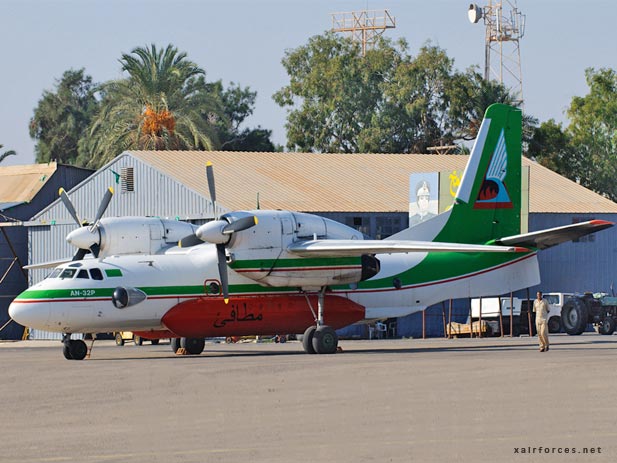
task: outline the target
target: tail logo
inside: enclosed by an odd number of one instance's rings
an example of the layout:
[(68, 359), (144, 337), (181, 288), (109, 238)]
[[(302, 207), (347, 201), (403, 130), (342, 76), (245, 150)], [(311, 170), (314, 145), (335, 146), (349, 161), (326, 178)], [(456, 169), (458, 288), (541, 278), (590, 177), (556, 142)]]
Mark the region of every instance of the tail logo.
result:
[(512, 201), (504, 183), (507, 173), (507, 161), (508, 157), (505, 140), (505, 134), (504, 129), (502, 129), (494, 152), (490, 161), (474, 206), (477, 209), (499, 209), (503, 208), (507, 209), (513, 207)]

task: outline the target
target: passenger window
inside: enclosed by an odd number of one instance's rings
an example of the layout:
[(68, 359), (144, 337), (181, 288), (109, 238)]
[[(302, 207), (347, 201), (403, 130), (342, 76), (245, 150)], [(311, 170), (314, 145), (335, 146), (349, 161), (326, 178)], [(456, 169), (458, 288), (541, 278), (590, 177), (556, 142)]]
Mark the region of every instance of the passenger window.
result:
[(65, 268), (60, 275), (59, 278), (63, 279), (68, 278), (73, 278), (75, 275), (77, 271), (76, 269), (72, 268)]
[(92, 268), (94, 269), (90, 269), (90, 277), (94, 280), (103, 280), (103, 275), (100, 269), (98, 268)]
[(78, 272), (77, 277), (78, 278), (85, 279), (89, 279), (88, 273), (87, 270), (83, 269), (82, 269)]

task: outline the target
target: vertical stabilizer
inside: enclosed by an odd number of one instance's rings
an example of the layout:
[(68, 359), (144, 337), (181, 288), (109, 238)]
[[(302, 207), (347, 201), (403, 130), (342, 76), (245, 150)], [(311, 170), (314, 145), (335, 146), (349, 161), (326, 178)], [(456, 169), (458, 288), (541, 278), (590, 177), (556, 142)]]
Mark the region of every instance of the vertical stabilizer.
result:
[(501, 104), (493, 104), (487, 110), (480, 128), (448, 219), (436, 237), (436, 241), (468, 243), (483, 243), (501, 237), (520, 233), (521, 213), (521, 168), (522, 158), (521, 151), (522, 117), (520, 109)]

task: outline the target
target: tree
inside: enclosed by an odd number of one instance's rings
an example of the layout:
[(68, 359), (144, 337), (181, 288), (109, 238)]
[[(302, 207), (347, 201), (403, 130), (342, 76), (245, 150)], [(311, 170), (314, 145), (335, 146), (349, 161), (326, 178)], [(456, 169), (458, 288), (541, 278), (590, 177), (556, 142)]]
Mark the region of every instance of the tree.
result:
[(551, 120), (541, 125), (535, 132), (530, 145), (530, 154), (542, 164), (594, 191), (604, 195), (613, 200), (617, 200), (617, 185), (615, 181), (617, 174), (617, 73), (610, 69), (595, 70), (590, 68), (585, 71), (586, 80), (589, 87), (589, 93), (583, 97), (574, 96), (567, 112), (570, 122), (565, 130), (558, 124)]
[(409, 55), (407, 45), (403, 40), (394, 44), (388, 39), (379, 40), (375, 48), (368, 51), (364, 57), (359, 53), (359, 45), (346, 38), (328, 33), (310, 38), (308, 44), (286, 53), (282, 63), (290, 77), (290, 83), (275, 94), (274, 99), (280, 106), (288, 108), (288, 148), (306, 151), (424, 153), (429, 146), (454, 144), (456, 141), (474, 139), (487, 106), (496, 102), (512, 103), (514, 99), (504, 85), (484, 81), (473, 67), (462, 74), (454, 69), (454, 62), (443, 49), (428, 43), (421, 47), (416, 56)]
[(109, 161), (123, 151), (128, 149), (161, 150), (211, 149), (219, 146), (215, 128), (218, 118), (223, 117), (220, 102), (213, 98), (205, 81), (205, 71), (189, 60), (186, 54), (169, 45), (163, 50), (152, 45), (148, 48), (137, 47), (129, 54), (123, 54), (120, 60), (122, 70), (128, 73), (128, 78), (113, 81), (103, 84), (101, 108), (90, 128), (90, 137), (85, 142), (88, 159), (81, 160), (89, 166), (97, 167)]
[(585, 71), (586, 80), (590, 90), (586, 96), (573, 98), (567, 113), (570, 120), (567, 133), (571, 136), (576, 155), (580, 162), (578, 175), (580, 183), (593, 190), (604, 194), (613, 200), (617, 200), (617, 185), (615, 181), (617, 173), (617, 73), (611, 69), (605, 69), (595, 70), (590, 68)]
[[(6, 158), (9, 156), (18, 154), (13, 150), (8, 150), (1, 154), (0, 155), (0, 164)], [(0, 149), (1, 151), (4, 145), (0, 144)]]
[(221, 150), (232, 151), (275, 151), (275, 147), (270, 138), (272, 131), (258, 127), (254, 129), (247, 128), (241, 129), (240, 127), (249, 116), (253, 114), (257, 93), (246, 87), (242, 88), (239, 84), (232, 82), (228, 88), (224, 90), (221, 80), (208, 85), (214, 97), (220, 99), (225, 117), (218, 120), (217, 131)]
[(29, 126), (29, 132), (32, 139), (36, 140), (35, 151), (37, 162), (47, 162), (54, 160), (63, 163), (74, 163), (79, 157), (79, 141), (87, 132), (87, 128), (98, 106), (95, 96), (97, 86), (83, 69), (77, 70), (69, 70), (65, 72), (60, 80), (56, 80), (55, 91), (45, 91), (35, 110)]
[(290, 83), (275, 93), (274, 99), (280, 106), (289, 108), (287, 124), (288, 148), (306, 151), (339, 152), (358, 152), (362, 142), (364, 150), (368, 150), (368, 144), (372, 147), (380, 138), (379, 134), (366, 132), (371, 130), (373, 118), (377, 115), (377, 110), (383, 103), (383, 83), (393, 75), (397, 63), (401, 58), (402, 51), (392, 47), (389, 41), (380, 41), (375, 50), (368, 51), (364, 59), (360, 54), (358, 45), (349, 40), (329, 33), (310, 38), (308, 44), (287, 52), (282, 62), (290, 78)]
[(529, 145), (529, 156), (533, 158), (542, 165), (573, 180), (578, 180), (577, 173), (581, 171), (580, 160), (576, 159), (572, 144), (572, 140), (568, 133), (564, 131), (562, 125), (557, 123), (552, 118), (550, 120), (541, 124), (534, 132)]

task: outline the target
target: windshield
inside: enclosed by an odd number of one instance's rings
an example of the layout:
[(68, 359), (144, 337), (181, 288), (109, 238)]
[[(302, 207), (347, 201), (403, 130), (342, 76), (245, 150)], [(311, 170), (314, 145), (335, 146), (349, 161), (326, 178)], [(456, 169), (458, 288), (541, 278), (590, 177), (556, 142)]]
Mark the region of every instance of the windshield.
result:
[(62, 269), (58, 268), (56, 268), (46, 277), (49, 278), (57, 278), (60, 273), (61, 273)]
[(66, 268), (64, 269), (63, 269), (59, 276), (59, 278), (63, 279), (66, 278), (73, 278), (75, 275), (77, 271), (77, 269), (73, 268)]

